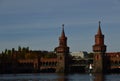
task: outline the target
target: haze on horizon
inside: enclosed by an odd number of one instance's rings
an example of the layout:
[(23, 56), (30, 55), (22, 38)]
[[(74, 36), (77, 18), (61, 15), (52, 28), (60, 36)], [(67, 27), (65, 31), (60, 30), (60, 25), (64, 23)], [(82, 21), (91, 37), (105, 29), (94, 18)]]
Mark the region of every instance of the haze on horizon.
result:
[(25, 47), (30, 47), (30, 49), (35, 50), (44, 50), (53, 51), (56, 46), (57, 48), (58, 44), (58, 40), (61, 33), (62, 25), (63, 24), (65, 24), (65, 33), (68, 38), (68, 46), (70, 47), (70, 51), (74, 52), (75, 51), (85, 51), (92, 52), (92, 46), (94, 43), (94, 36), (97, 32), (98, 26), (98, 22), (101, 21), (101, 27), (102, 31), (105, 36), (105, 43), (107, 46), (107, 51), (113, 52), (117, 52), (120, 51), (120, 42), (119, 44), (120, 38), (120, 9), (120, 0), (58, 0), (7, 0), (0, 0), (0, 52), (4, 51), (4, 49), (8, 48), (6, 49), (18, 48), (18, 46)]

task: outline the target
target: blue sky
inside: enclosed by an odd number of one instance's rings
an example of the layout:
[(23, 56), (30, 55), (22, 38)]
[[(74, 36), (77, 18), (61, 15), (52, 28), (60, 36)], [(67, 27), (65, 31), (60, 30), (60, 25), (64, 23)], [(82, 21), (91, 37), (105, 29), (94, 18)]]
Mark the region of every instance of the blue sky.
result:
[(85, 51), (92, 52), (92, 46), (94, 43), (94, 35), (96, 34), (98, 27), (98, 21), (101, 21), (101, 26), (103, 34), (104, 32), (105, 38), (105, 43), (108, 47), (107, 48), (108, 51), (112, 51), (116, 52), (120, 51), (120, 31), (120, 0), (0, 0), (0, 52), (7, 48), (7, 49), (16, 48), (19, 46), (25, 46), (25, 47), (29, 46), (31, 48), (29, 49), (38, 50), (44, 50), (53, 51), (56, 46), (57, 48), (58, 44), (58, 39), (60, 35), (61, 31), (61, 28), (62, 24), (65, 24), (65, 31), (66, 35), (68, 38), (68, 46), (70, 47), (70, 51), (74, 52), (75, 51)]

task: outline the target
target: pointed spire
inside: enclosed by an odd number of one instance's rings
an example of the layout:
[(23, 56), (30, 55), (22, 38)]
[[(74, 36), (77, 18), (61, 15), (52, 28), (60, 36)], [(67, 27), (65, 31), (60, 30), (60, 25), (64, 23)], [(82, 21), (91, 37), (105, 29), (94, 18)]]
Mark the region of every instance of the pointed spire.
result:
[(67, 37), (65, 35), (64, 28), (64, 24), (62, 25), (62, 29), (61, 36), (59, 38), (59, 46), (67, 46)]
[(101, 27), (100, 24), (101, 22), (99, 20), (99, 26), (98, 30), (97, 35), (102, 35)]
[(64, 26), (64, 24), (62, 24), (62, 30), (61, 37), (65, 37)]

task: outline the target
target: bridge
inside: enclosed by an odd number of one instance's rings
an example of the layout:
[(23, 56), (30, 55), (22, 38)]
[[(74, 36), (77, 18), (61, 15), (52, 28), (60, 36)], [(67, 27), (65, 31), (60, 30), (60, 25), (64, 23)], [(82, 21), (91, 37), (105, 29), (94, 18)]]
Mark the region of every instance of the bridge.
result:
[[(57, 59), (55, 58), (41, 58), (39, 61), (38, 59), (30, 60), (26, 59), (28, 60), (19, 60), (20, 66), (22, 66), (22, 67), (21, 71), (22, 69), (29, 70), (34, 70), (32, 69), (40, 70), (42, 72), (55, 72), (57, 67)], [(87, 72), (85, 71), (89, 69), (89, 65), (92, 64), (93, 66), (93, 58), (73, 58), (70, 62), (69, 68), (68, 68), (70, 72)], [(120, 69), (120, 62), (118, 61), (110, 61), (110, 64), (109, 69), (112, 70)]]
[(120, 65), (114, 65), (116, 66), (111, 66), (110, 69), (120, 69)]
[[(88, 65), (93, 63), (93, 59), (89, 58), (83, 58), (85, 59), (78, 58), (80, 59), (76, 58), (73, 58), (71, 62), (70, 61), (70, 65), (69, 68), (68, 68), (70, 72), (85, 72), (86, 68), (87, 68), (90, 66)], [(41, 72), (55, 72), (57, 67), (56, 68), (57, 64), (57, 59), (55, 58), (48, 58), (50, 59), (45, 58), (41, 58), (40, 61), (40, 67), (39, 68)]]
[(110, 63), (109, 69), (113, 70), (120, 69), (120, 52), (109, 52), (111, 53), (106, 53), (107, 56), (109, 60), (109, 65)]
[(55, 72), (56, 70), (57, 63), (57, 59), (55, 58), (48, 58), (50, 59), (45, 58), (41, 58), (40, 63), (40, 68), (39, 68), (41, 72)]
[(73, 58), (71, 62), (70, 66), (69, 70), (70, 68), (70, 72), (77, 72), (82, 73), (86, 72), (89, 68), (89, 65), (92, 64), (93, 64), (93, 59), (91, 58)]

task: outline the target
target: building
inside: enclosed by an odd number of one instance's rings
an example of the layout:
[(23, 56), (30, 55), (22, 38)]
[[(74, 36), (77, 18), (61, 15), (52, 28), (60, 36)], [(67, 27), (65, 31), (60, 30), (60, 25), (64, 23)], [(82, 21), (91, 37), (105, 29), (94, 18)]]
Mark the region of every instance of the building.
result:
[(63, 24), (62, 26), (62, 30), (61, 34), (59, 38), (59, 45), (54, 50), (54, 52), (41, 51), (39, 50), (37, 51), (33, 50), (29, 50), (29, 48), (23, 48), (19, 47), (18, 50), (13, 49), (11, 50), (6, 50), (1, 54), (0, 55), (0, 73), (23, 73), (40, 72), (60, 72), (64, 73), (73, 72), (86, 72), (86, 68), (87, 70), (90, 64), (93, 68), (93, 72), (97, 73), (112, 72), (120, 72), (120, 52), (107, 52), (106, 54), (106, 50), (107, 46), (104, 43), (104, 36), (101, 29), (100, 23), (99, 21), (98, 31), (96, 35), (95, 36), (95, 43), (93, 46), (93, 58), (86, 57), (88, 56), (87, 52), (76, 52), (70, 53), (70, 49), (68, 45), (67, 44), (67, 36), (65, 35), (64, 26)]
[(111, 52), (106, 53), (107, 47), (104, 43), (104, 35), (102, 33), (100, 23), (99, 21), (99, 25), (97, 34), (95, 36), (95, 44), (93, 46), (93, 50), (94, 54), (93, 58), (94, 70), (95, 73), (99, 73), (114, 72), (120, 72), (120, 53), (119, 52), (115, 52), (109, 53)]
[(65, 35), (64, 29), (64, 25), (63, 23), (62, 28), (63, 26), (61, 36), (59, 38), (59, 46), (55, 48), (55, 51), (57, 55), (57, 67), (56, 72), (68, 72), (69, 64), (69, 57), (70, 59), (69, 55), (70, 57), (69, 52), (69, 47), (67, 45), (67, 37)]
[(78, 58), (84, 58), (89, 54), (85, 51), (82, 51), (78, 52), (72, 52), (69, 54), (73, 57)]
[(93, 46), (94, 58), (93, 56), (94, 62), (94, 72), (102, 72), (106, 71), (106, 66), (105, 68), (106, 62), (105, 64), (106, 60), (105, 61), (106, 55), (105, 57), (106, 53), (105, 55), (106, 51), (106, 45), (104, 43), (104, 35), (102, 33), (100, 25), (100, 21), (99, 24), (99, 26), (97, 34), (95, 36), (95, 44)]

